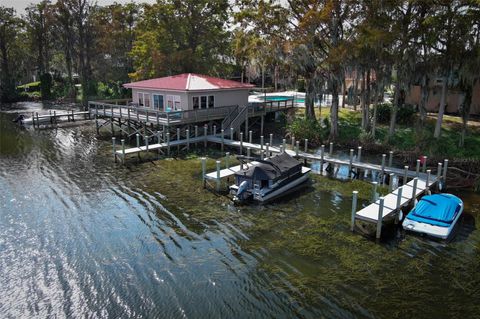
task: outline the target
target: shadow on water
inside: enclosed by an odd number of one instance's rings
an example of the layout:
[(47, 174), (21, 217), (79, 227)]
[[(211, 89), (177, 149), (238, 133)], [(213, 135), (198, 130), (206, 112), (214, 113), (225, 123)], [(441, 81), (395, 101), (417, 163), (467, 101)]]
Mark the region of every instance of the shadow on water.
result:
[[(0, 266), (3, 275), (0, 279), (0, 312), (7, 317), (186, 317), (285, 318), (294, 317), (317, 318), (414, 318), (475, 317), (480, 311), (476, 298), (480, 284), (480, 234), (479, 230), (480, 198), (478, 194), (462, 192), (466, 210), (456, 239), (446, 246), (422, 238), (398, 233), (398, 228), (385, 229), (386, 237), (380, 244), (350, 231), (351, 190), (359, 189), (360, 205), (368, 203), (372, 186), (362, 181), (345, 182), (313, 175), (311, 185), (267, 205), (233, 206), (229, 198), (205, 191), (202, 186), (199, 156), (203, 156), (203, 144), (197, 154), (159, 160), (153, 157), (139, 163), (134, 159), (123, 166), (113, 164), (111, 141), (108, 136), (97, 137), (92, 123), (39, 130), (21, 129), (11, 123), (16, 113), (42, 109), (41, 103), (3, 107), (0, 115)], [(215, 170), (215, 160), (207, 161), (207, 170)], [(217, 151), (209, 156), (221, 156)]]

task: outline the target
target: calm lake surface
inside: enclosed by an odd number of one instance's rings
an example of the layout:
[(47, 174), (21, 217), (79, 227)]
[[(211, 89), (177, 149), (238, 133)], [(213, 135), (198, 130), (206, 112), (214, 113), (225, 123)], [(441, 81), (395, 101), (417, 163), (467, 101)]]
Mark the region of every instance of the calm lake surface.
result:
[(334, 190), (321, 191), (322, 180), (315, 177), (312, 187), (277, 203), (265, 206), (233, 207), (227, 198), (210, 193), (201, 187), (199, 160), (195, 156), (139, 163), (132, 159), (127, 166), (113, 165), (110, 136), (105, 130), (103, 137), (96, 137), (93, 123), (66, 123), (57, 128), (23, 129), (11, 122), (18, 114), (40, 110), (45, 112), (46, 106), (34, 103), (20, 103), (0, 108), (0, 311), (2, 318), (36, 317), (75, 318), (294, 318), (480, 318), (480, 196), (469, 192), (457, 193), (465, 200), (465, 212), (455, 240), (447, 245), (404, 233), (397, 229), (387, 232), (387, 239), (380, 244), (349, 231), (351, 199)]

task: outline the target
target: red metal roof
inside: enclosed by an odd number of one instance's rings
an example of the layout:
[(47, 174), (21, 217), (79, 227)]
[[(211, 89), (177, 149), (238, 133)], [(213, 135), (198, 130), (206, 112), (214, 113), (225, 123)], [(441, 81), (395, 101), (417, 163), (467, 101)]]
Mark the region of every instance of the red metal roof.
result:
[(186, 73), (177, 75), (152, 79), (129, 83), (123, 85), (124, 87), (129, 88), (143, 89), (164, 90), (187, 91), (191, 91), (231, 89), (247, 89), (255, 87), (251, 84), (242, 83), (235, 81), (191, 73)]

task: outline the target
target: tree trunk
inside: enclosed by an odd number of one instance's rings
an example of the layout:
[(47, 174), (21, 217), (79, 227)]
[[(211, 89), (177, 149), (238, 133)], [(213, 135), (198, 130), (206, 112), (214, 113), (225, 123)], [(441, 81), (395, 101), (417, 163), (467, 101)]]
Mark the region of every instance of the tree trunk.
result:
[(442, 86), (441, 99), (438, 114), (437, 120), (434, 133), (434, 138), (439, 138), (441, 134), (441, 129), (443, 120), (443, 116), (445, 111), (446, 105), (447, 84), (447, 78), (445, 75), (442, 80)]
[(360, 80), (360, 75), (357, 68), (356, 72), (356, 75), (354, 85), (353, 103), (354, 107), (354, 111), (357, 111), (357, 107), (358, 89), (358, 83)]
[(399, 81), (398, 76), (397, 74), (397, 79), (395, 83), (395, 87), (394, 100), (392, 107), (391, 114), (390, 125), (389, 130), (388, 137), (391, 138), (395, 132), (396, 121), (396, 117), (397, 113), (399, 100), (400, 94), (400, 79)]
[(421, 90), (421, 98), (419, 106), (420, 120), (420, 128), (423, 128), (425, 124), (427, 113), (426, 109), (426, 105), (428, 100), (429, 93), (428, 82), (428, 77), (426, 74), (422, 77)]
[(338, 133), (338, 107), (339, 103), (338, 94), (338, 81), (336, 78), (332, 78), (331, 89), (332, 87), (332, 99), (330, 117), (331, 124), (330, 127), (330, 139), (333, 140), (337, 137)]
[(369, 68), (366, 74), (366, 83), (364, 107), (363, 118), (364, 116), (364, 130), (368, 130), (369, 124), (369, 116), (370, 96), (370, 77), (371, 73)]
[(341, 107), (344, 108), (345, 108), (346, 89), (346, 84), (345, 73), (344, 73), (342, 81), (342, 103)]
[(473, 84), (467, 88), (465, 94), (464, 100), (460, 109), (460, 111), (462, 118), (462, 128), (461, 135), (459, 143), (459, 147), (464, 147), (464, 143), (466, 134), (468, 129), (468, 122), (470, 115), (471, 104), (472, 98), (473, 88), (474, 84)]
[(305, 107), (305, 114), (307, 119), (316, 119), (314, 105), (315, 93), (315, 88), (313, 79), (309, 78), (305, 78), (306, 86)]
[(365, 77), (365, 73), (362, 69), (362, 75), (361, 94), (361, 109), (362, 113), (361, 128), (365, 130), (366, 126), (365, 117), (365, 111), (366, 99), (365, 92), (366, 94), (365, 86), (366, 82)]

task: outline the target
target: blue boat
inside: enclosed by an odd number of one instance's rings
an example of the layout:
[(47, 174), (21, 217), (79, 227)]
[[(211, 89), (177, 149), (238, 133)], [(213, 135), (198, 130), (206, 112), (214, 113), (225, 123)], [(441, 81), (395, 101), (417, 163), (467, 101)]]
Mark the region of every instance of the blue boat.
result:
[(459, 198), (451, 194), (436, 194), (424, 196), (406, 217), (402, 224), (404, 230), (425, 234), (432, 237), (442, 239), (447, 239), (451, 234), (463, 211), (463, 201)]

